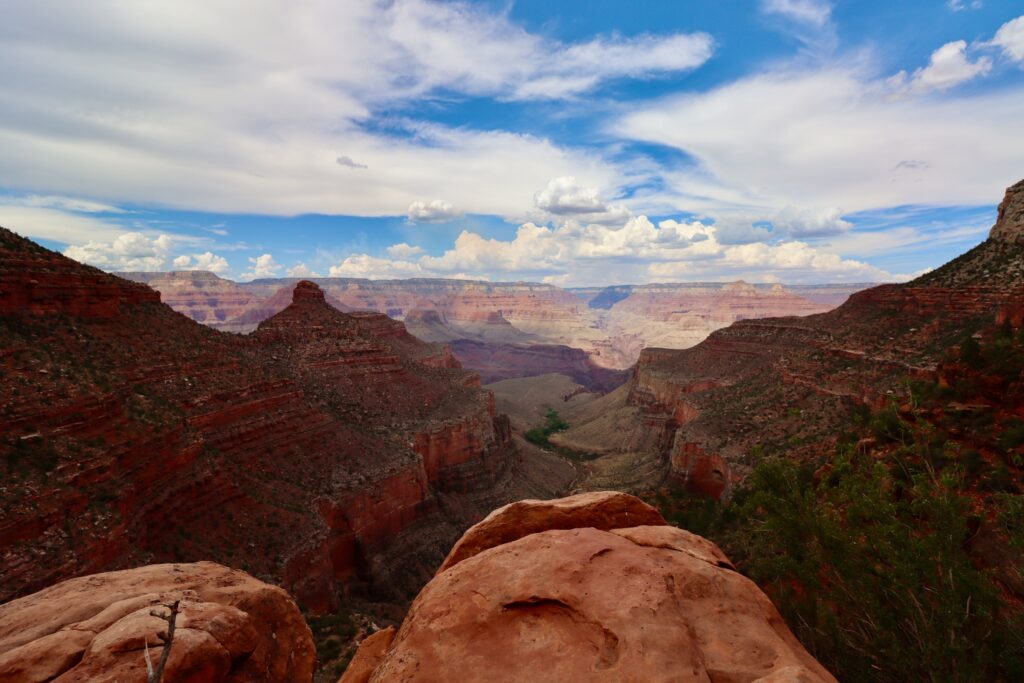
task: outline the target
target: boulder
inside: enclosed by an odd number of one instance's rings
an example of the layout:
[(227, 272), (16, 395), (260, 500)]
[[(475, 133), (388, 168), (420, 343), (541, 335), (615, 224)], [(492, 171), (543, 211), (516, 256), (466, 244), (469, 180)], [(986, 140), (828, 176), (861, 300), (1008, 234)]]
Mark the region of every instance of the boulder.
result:
[(395, 633), (394, 627), (389, 627), (369, 635), (360, 643), (357, 651), (338, 683), (368, 683), (392, 643)]
[(93, 575), (69, 580), (0, 606), (0, 683), (63, 683), (94, 682), (145, 683), (146, 677), (145, 648), (155, 666), (163, 651), (157, 634), (167, 629), (167, 622), (151, 613), (167, 613), (167, 606), (179, 600), (179, 613), (163, 682), (192, 681), (208, 683), (252, 681), (290, 683), (311, 681), (316, 657), (311, 633), (296, 605), (284, 590), (264, 583), (244, 573), (209, 562), (190, 564), (164, 564)]
[[(416, 598), (403, 624), (382, 656), (379, 641), (365, 640), (354, 662), (362, 663), (357, 676), (343, 682), (392, 683), (426, 681), (492, 682), (605, 681), (646, 683), (691, 681), (835, 683), (833, 676), (802, 648), (770, 601), (753, 582), (736, 572), (726, 556), (710, 541), (655, 519), (653, 525), (634, 522), (653, 513), (640, 501), (624, 494), (606, 493), (545, 502), (527, 501), (502, 508), (468, 531), (443, 568)], [(370, 676), (366, 675), (365, 662), (380, 660)], [(516, 533), (516, 520), (525, 523)]]
[(444, 571), (458, 563), (490, 548), (514, 541), (530, 534), (546, 530), (591, 527), (602, 530), (645, 525), (665, 525), (665, 521), (657, 510), (635, 497), (624, 493), (609, 491), (600, 491), (580, 494), (555, 500), (522, 500), (497, 509), (467, 531), (451, 550), (439, 571)]

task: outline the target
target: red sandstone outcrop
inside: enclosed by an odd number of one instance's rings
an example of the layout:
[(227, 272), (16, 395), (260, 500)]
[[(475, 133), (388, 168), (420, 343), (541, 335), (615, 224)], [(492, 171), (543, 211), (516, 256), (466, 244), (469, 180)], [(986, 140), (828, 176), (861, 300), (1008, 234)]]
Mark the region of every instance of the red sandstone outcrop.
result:
[(367, 683), (383, 659), (393, 641), (396, 632), (393, 626), (371, 634), (363, 640), (340, 680), (339, 683)]
[(11, 242), (4, 251), (0, 279), (0, 315), (31, 315), (36, 316), (69, 315), (92, 319), (113, 319), (119, 316), (123, 307), (141, 303), (159, 303), (160, 295), (148, 287), (110, 276), (87, 265), (72, 270), (65, 267), (67, 259), (57, 254), (40, 255), (28, 245)]
[(1024, 243), (1024, 179), (1006, 190), (1005, 196), (998, 209), (998, 218), (990, 233), (991, 239), (1014, 243)]
[[(352, 584), (386, 598), (417, 590), (464, 527), (498, 504), (525, 495), (552, 495), (571, 480), (571, 467), (540, 453), (519, 454), (512, 442), (507, 419), (495, 413), (491, 393), (480, 390), (478, 377), (462, 370), (443, 347), (415, 340), (398, 322), (376, 313), (345, 314), (328, 305), (323, 292), (310, 282), (297, 287), (295, 301), (249, 336), (218, 333), (167, 308), (152, 289), (87, 268), (0, 228), (0, 468), (0, 601), (27, 594), (69, 577), (152, 562), (209, 559), (236, 566), (283, 585), (314, 612), (335, 608), (339, 593)], [(542, 479), (525, 475), (536, 464), (546, 474)]]
[[(626, 512), (644, 510), (644, 504), (623, 494), (591, 494), (546, 503), (516, 504), (496, 511), (464, 536), (464, 547), (472, 537), (480, 552), (450, 559), (419, 595), (371, 676), (365, 677), (365, 662), (377, 660), (382, 642), (367, 639), (359, 673), (343, 682), (484, 681), (492, 682), (597, 681), (635, 682), (678, 681), (780, 681), (831, 682), (836, 680), (802, 648), (765, 595), (752, 582), (736, 572), (721, 551), (711, 542), (662, 522), (646, 511), (638, 518)], [(520, 533), (506, 534), (525, 518), (531, 525)], [(546, 505), (551, 525), (544, 525)]]
[(443, 571), (490, 548), (507, 543), (540, 531), (556, 529), (571, 529), (587, 526), (602, 530), (608, 530), (626, 526), (659, 525), (666, 523), (658, 511), (631, 495), (617, 492), (602, 491), (581, 494), (552, 501), (526, 500), (515, 502), (491, 512), (487, 517), (467, 531), (451, 550), (439, 571)]
[[(291, 303), (297, 287), (307, 281), (293, 282), (285, 284), (266, 298), (252, 297), (248, 305), (239, 313), (223, 321), (211, 324), (214, 328), (229, 332), (248, 333), (254, 330), (264, 321), (285, 310)], [(331, 296), (323, 294), (321, 289), (321, 298), (339, 311), (350, 312), (354, 310)]]
[[(645, 441), (662, 457), (662, 480), (651, 480), (650, 486), (660, 486), (666, 479), (713, 498), (726, 495), (746, 476), (759, 453), (773, 452), (793, 458), (814, 457), (830, 448), (849, 420), (851, 408), (857, 404), (881, 407), (894, 400), (905, 401), (909, 379), (936, 380), (938, 364), (948, 348), (983, 326), (999, 321), (1021, 319), (1020, 303), (1024, 298), (1024, 246), (1013, 241), (1014, 228), (1024, 211), (1024, 181), (1008, 189), (992, 238), (960, 257), (910, 283), (876, 287), (856, 293), (841, 307), (819, 315), (740, 321), (709, 336), (704, 342), (688, 350), (644, 349), (618, 406), (606, 406), (609, 416), (621, 407), (635, 408), (632, 431), (646, 435), (656, 430), (658, 438)], [(558, 441), (573, 442), (575, 433), (597, 433), (606, 415), (591, 415), (588, 421), (556, 436)], [(632, 444), (644, 439), (621, 439)]]
[(66, 581), (0, 606), (0, 680), (4, 683), (75, 683), (79, 682), (142, 683), (146, 680), (145, 648), (155, 665), (164, 650), (157, 634), (167, 630), (167, 623), (150, 612), (167, 613), (165, 606), (180, 601), (175, 633), (163, 679), (165, 683), (192, 681), (229, 682), (303, 683), (311, 681), (316, 659), (312, 636), (297, 606), (284, 591), (245, 574), (207, 561), (194, 564), (151, 565), (136, 569), (92, 575)]

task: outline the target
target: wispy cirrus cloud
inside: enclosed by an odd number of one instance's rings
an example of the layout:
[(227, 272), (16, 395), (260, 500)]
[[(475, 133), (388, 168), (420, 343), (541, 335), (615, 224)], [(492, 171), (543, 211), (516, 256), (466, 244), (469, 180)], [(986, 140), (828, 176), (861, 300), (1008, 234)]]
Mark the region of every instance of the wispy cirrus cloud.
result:
[(526, 29), (503, 12), (483, 4), (410, 0), (283, 4), (270, 0), (253, 0), (242, 18), (231, 4), (188, 0), (172, 5), (144, 0), (133, 3), (99, 0), (87, 7), (73, 0), (10, 0), (0, 30), (0, 85), (9, 96), (0, 113), (0, 176), (14, 186), (44, 188), (53, 195), (73, 190), (104, 201), (128, 201), (194, 209), (289, 214), (313, 212), (358, 215), (401, 215), (412, 202), (441, 195), (468, 211), (512, 215), (528, 207), (534, 187), (553, 175), (574, 175), (611, 186), (621, 171), (595, 153), (562, 147), (547, 138), (498, 130), (473, 130), (408, 119), (384, 131), (368, 125), (378, 110), (441, 96), (484, 97), (503, 102), (576, 98), (616, 79), (644, 79), (694, 70), (712, 57), (715, 42), (705, 33), (676, 31), (626, 36), (609, 33), (567, 43)]
[(761, 0), (761, 10), (768, 14), (780, 15), (792, 20), (820, 27), (825, 26), (830, 20), (832, 9), (831, 3), (826, 0)]
[(694, 158), (697, 164), (669, 172), (669, 187), (679, 189), (673, 202), (716, 213), (763, 211), (788, 205), (813, 209), (836, 205), (851, 211), (906, 204), (988, 204), (1001, 195), (1002, 189), (1021, 174), (1019, 160), (1024, 154), (1024, 138), (1016, 133), (1024, 113), (1024, 85), (1015, 85), (953, 97), (892, 96), (892, 85), (861, 64), (800, 66), (759, 73), (701, 93), (670, 97), (633, 110), (612, 125), (617, 135), (678, 148)]

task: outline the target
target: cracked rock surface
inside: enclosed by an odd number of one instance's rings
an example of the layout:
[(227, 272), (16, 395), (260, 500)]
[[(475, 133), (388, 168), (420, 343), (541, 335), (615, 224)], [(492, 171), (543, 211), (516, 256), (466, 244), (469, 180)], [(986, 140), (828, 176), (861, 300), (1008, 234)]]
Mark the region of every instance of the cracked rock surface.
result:
[(163, 681), (169, 683), (176, 681), (298, 683), (311, 681), (316, 657), (312, 637), (298, 608), (283, 589), (263, 583), (242, 572), (208, 562), (188, 564), (162, 564), (71, 579), (34, 594), (0, 606), (0, 680), (4, 683), (81, 682), (142, 683), (146, 681), (145, 648), (155, 666), (163, 651), (158, 635), (168, 624), (150, 612), (166, 612), (163, 606), (180, 600), (180, 611)]

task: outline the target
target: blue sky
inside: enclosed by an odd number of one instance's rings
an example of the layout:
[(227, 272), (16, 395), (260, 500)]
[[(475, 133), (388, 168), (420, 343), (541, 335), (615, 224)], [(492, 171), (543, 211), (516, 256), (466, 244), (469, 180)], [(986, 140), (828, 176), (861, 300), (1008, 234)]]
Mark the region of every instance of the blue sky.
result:
[(1024, 176), (1024, 5), (1018, 0), (801, 0), (491, 1), (374, 0), (234, 3), (10, 0), (0, 30), (0, 88), (0, 224), (106, 270), (209, 269), (235, 279), (271, 276), (452, 277), (542, 281), (567, 285), (746, 279), (800, 283), (902, 279), (936, 266), (984, 239), (1003, 189)]

